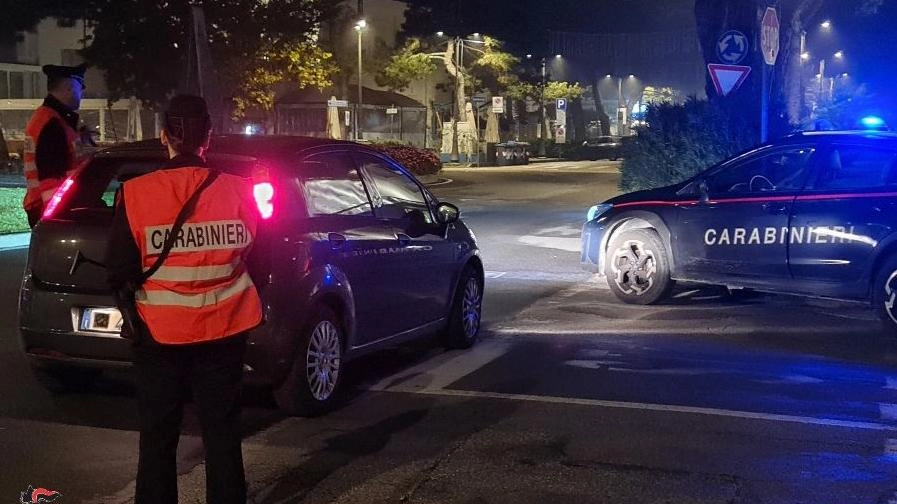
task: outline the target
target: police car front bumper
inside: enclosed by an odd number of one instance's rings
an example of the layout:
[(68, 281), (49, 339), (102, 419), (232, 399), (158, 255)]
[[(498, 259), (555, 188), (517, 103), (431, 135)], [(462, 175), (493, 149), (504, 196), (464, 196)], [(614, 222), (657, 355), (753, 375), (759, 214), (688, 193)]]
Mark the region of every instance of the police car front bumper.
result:
[(604, 275), (604, 259), (605, 239), (608, 230), (601, 218), (586, 222), (583, 226), (581, 234), (581, 267), (586, 270), (600, 275)]

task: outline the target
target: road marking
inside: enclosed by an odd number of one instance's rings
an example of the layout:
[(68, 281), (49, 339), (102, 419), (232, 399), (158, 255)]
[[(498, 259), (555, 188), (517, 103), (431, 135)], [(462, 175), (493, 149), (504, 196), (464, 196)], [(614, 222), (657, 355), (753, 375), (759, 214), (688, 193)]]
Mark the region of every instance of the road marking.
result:
[(492, 339), (480, 342), (471, 349), (463, 352), (454, 352), (446, 355), (450, 357), (434, 367), (432, 361), (425, 362), (385, 378), (366, 388), (373, 391), (390, 391), (398, 389), (411, 391), (421, 389), (428, 389), (441, 390), (464, 377), (474, 372), (507, 353), (511, 346), (510, 342)]
[(883, 420), (897, 420), (897, 404), (880, 403), (879, 406), (880, 415)]
[(573, 272), (566, 273), (562, 272), (517, 271), (510, 272), (486, 271), (483, 276), (488, 279), (520, 280), (535, 281), (544, 281), (567, 282), (575, 283), (591, 281), (594, 274), (586, 272), (577, 273)]
[(569, 224), (565, 225), (548, 228), (544, 228), (537, 231), (537, 235), (550, 235), (571, 236), (575, 236), (579, 237), (582, 231), (581, 228), (583, 226), (576, 226)]
[(544, 236), (523, 235), (519, 237), (518, 241), (523, 244), (542, 248), (546, 248), (572, 252), (581, 252), (581, 238), (571, 238)]
[(412, 390), (401, 388), (388, 389), (388, 392), (395, 392), (439, 396), (507, 400), (513, 401), (585, 406), (673, 413), (696, 414), (701, 415), (788, 423), (891, 432), (897, 432), (897, 427), (874, 422), (849, 421), (799, 416), (697, 407), (644, 403), (612, 401), (590, 399), (522, 394), (427, 388)]
[[(786, 327), (773, 325), (744, 327), (735, 325), (704, 327), (666, 325), (649, 328), (635, 328), (630, 325), (636, 321), (623, 319), (611, 320), (602, 320), (602, 322), (614, 322), (618, 324), (614, 327), (594, 328), (595, 323), (584, 320), (576, 322), (579, 327), (571, 328), (558, 328), (557, 324), (565, 323), (569, 325), (569, 321), (562, 321), (555, 319), (538, 319), (538, 326), (531, 324), (523, 325), (499, 324), (490, 328), (490, 333), (499, 336), (511, 337), (542, 336), (590, 337), (609, 336), (682, 336), (699, 335), (703, 336), (718, 335), (750, 335), (768, 333), (787, 335), (807, 334), (808, 328), (792, 326)], [(853, 332), (865, 334), (868, 332), (859, 329), (852, 331), (848, 329), (829, 326), (813, 327), (814, 334), (837, 334), (842, 335)], [(528, 320), (520, 320), (518, 324), (526, 324)]]

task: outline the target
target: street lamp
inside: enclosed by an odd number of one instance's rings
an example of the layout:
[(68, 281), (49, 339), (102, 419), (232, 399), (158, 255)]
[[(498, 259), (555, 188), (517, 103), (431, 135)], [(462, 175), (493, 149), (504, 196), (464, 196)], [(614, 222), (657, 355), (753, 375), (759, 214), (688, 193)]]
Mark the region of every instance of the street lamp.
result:
[(358, 71), (358, 93), (355, 116), (355, 126), (354, 128), (356, 141), (361, 140), (362, 137), (360, 129), (362, 123), (359, 118), (362, 109), (363, 101), (362, 70), (362, 35), (367, 27), (367, 22), (363, 18), (356, 23), (354, 28), (357, 33), (357, 49)]
[(832, 22), (829, 20), (824, 20), (820, 25), (820, 26), (823, 30), (827, 31), (831, 30), (832, 26)]

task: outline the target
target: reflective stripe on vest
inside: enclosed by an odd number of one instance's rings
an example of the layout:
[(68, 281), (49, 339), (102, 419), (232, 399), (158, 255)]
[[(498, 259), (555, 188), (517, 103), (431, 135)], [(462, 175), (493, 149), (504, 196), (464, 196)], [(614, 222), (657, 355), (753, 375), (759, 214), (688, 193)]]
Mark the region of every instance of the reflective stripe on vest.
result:
[[(235, 271), (235, 267), (232, 263), (227, 265), (204, 266), (192, 267), (162, 266), (154, 273), (153, 278), (157, 280), (170, 281), (190, 282), (195, 281), (204, 281), (227, 278), (233, 275)], [(150, 267), (144, 267), (145, 272)]]
[[(244, 258), (253, 240), (257, 225), (258, 213), (251, 195), (251, 183), (232, 175), (222, 174), (202, 194), (194, 212), (183, 225), (164, 264), (150, 277), (136, 294), (137, 308), (154, 339), (164, 344), (188, 344), (219, 339), (251, 329), (261, 322), (262, 314), (261, 301), (246, 269)], [(123, 189), (125, 208), (132, 235), (141, 253), (143, 271), (149, 269), (155, 262), (184, 203), (209, 174), (206, 168), (186, 167), (161, 170), (124, 182)]]
[(251, 279), (247, 273), (243, 273), (235, 281), (228, 284), (224, 287), (203, 292), (199, 294), (187, 295), (169, 291), (140, 289), (136, 294), (136, 299), (139, 304), (159, 306), (176, 306), (192, 308), (200, 308), (211, 307), (245, 291), (253, 286)]
[(40, 134), (49, 122), (55, 120), (62, 124), (65, 132), (71, 165), (65, 168), (66, 176), (70, 176), (82, 161), (80, 150), (80, 135), (63, 118), (59, 113), (50, 107), (42, 105), (35, 111), (25, 128), (24, 157), (24, 171), (27, 189), (23, 202), (23, 208), (29, 210), (42, 207), (54, 194), (56, 190), (64, 180), (63, 178), (48, 178), (40, 181), (36, 162), (36, 156)]

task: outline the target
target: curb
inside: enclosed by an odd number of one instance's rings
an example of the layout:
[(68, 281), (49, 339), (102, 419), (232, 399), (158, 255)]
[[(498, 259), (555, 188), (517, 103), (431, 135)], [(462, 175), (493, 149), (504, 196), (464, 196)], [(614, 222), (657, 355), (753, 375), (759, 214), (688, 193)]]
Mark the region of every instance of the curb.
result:
[(26, 248), (30, 245), (31, 233), (27, 232), (28, 233), (20, 233), (0, 235), (0, 250), (9, 250)]

